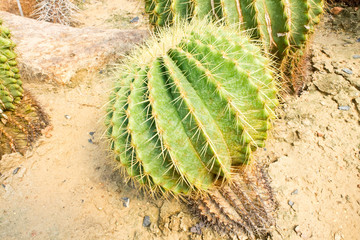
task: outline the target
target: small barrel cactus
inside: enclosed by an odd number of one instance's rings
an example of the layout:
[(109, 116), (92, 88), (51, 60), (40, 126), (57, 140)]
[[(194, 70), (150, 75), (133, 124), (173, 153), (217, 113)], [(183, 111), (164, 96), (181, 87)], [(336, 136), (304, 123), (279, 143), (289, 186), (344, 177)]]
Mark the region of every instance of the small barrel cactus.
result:
[(150, 17), (150, 23), (156, 27), (168, 26), (180, 19), (192, 19), (196, 17), (201, 18), (209, 17), (214, 20), (220, 20), (228, 24), (238, 24), (242, 30), (247, 29), (251, 31), (253, 37), (261, 40), (266, 50), (277, 56), (280, 60), (287, 56), (289, 49), (293, 47), (300, 48), (308, 38), (308, 32), (312, 30), (315, 24), (319, 22), (319, 17), (322, 12), (323, 6), (323, 0), (219, 0), (215, 1), (207, 0), (145, 0), (145, 9)]
[(10, 39), (10, 30), (2, 25), (2, 21), (0, 19), (0, 160), (5, 153), (17, 152), (24, 153), (35, 139), (41, 135), (41, 129), (45, 128), (49, 123), (47, 115), (42, 110), (37, 103), (29, 93), (24, 93), (19, 73), (19, 69), (17, 68), (16, 55), (14, 51), (15, 44)]
[(16, 55), (14, 51), (15, 44), (11, 41), (10, 36), (10, 30), (2, 25), (2, 21), (0, 19), (0, 110), (15, 110), (15, 104), (20, 102), (23, 94), (22, 81), (20, 80), (19, 69), (17, 68)]
[(175, 27), (159, 33), (159, 37), (151, 40), (146, 47), (140, 48), (121, 69), (121, 75), (111, 96), (106, 122), (113, 152), (116, 158), (131, 177), (152, 190), (175, 195), (181, 194), (186, 195), (195, 192), (208, 190), (218, 183), (231, 180), (233, 167), (247, 164), (251, 159), (251, 152), (259, 146), (263, 146), (270, 126), (270, 120), (274, 115), (274, 108), (278, 103), (276, 86), (269, 60), (263, 56), (260, 48), (252, 43), (245, 33), (240, 35), (231, 27), (218, 28), (214, 24), (204, 21)]

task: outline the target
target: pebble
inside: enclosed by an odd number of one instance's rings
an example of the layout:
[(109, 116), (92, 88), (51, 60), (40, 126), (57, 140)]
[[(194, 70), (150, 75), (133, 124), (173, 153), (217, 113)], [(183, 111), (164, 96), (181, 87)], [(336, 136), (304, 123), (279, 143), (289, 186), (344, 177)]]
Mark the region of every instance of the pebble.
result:
[(339, 232), (337, 233), (335, 233), (334, 236), (334, 240), (342, 240), (343, 238), (342, 234)]
[(131, 200), (127, 197), (124, 197), (122, 198), (123, 202), (123, 206), (125, 207), (129, 207), (130, 201)]
[(130, 21), (130, 23), (134, 23), (139, 21), (139, 17), (138, 16), (134, 18)]
[(202, 234), (201, 227), (199, 224), (196, 224), (196, 225), (190, 228), (190, 232), (193, 233), (200, 235)]
[(67, 119), (71, 119), (71, 116), (69, 115), (65, 115), (63, 116)]
[(290, 200), (288, 201), (288, 205), (292, 207), (294, 204), (294, 202)]
[(294, 228), (294, 231), (298, 234), (300, 234), (301, 233), (300, 228), (299, 224), (298, 226), (297, 224)]
[(354, 60), (355, 59), (360, 59), (360, 55), (356, 55), (358, 54), (352, 56)]
[(151, 224), (150, 217), (149, 216), (145, 216), (143, 220), (143, 224), (141, 224), (145, 227), (149, 227)]
[(15, 170), (14, 168), (13, 175), (17, 174), (20, 169), (20, 167), (17, 167)]
[(295, 189), (291, 194), (291, 195), (295, 195), (298, 194), (298, 189)]
[(92, 144), (93, 144), (93, 143), (92, 139), (88, 139), (88, 142)]
[(346, 111), (350, 110), (350, 106), (339, 106), (338, 109), (341, 110)]
[(355, 41), (360, 42), (360, 38), (359, 38)]
[(346, 73), (351, 75), (352, 74), (354, 73), (349, 69), (347, 68), (343, 68), (342, 71)]

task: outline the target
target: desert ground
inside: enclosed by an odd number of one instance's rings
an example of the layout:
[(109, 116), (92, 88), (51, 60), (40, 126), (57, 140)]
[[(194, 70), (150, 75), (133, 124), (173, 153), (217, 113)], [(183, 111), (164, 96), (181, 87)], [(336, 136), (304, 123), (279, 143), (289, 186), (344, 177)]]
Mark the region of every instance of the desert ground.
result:
[[(190, 239), (203, 240), (230, 239), (225, 235), (220, 235), (211, 228), (203, 226), (200, 234), (191, 230), (200, 220), (190, 212), (185, 203), (172, 199), (155, 199), (136, 189), (117, 169), (109, 151), (104, 133), (103, 119), (105, 114), (105, 106), (114, 81), (112, 69), (122, 60), (105, 64), (99, 71), (77, 75), (77, 84), (68, 86), (38, 81), (26, 81), (23, 86), (33, 94), (50, 117), (52, 125), (26, 154), (15, 153), (3, 156), (0, 163), (0, 240), (36, 239)], [(360, 8), (346, 8), (339, 15), (325, 14), (312, 39), (309, 52), (309, 63), (308, 82), (299, 96), (283, 94), (283, 102), (278, 111), (278, 118), (274, 121), (270, 139), (264, 149), (259, 149), (256, 157), (267, 163), (273, 187), (279, 206), (277, 213), (277, 225), (271, 239), (360, 240), (360, 24)], [(129, 29), (147, 29), (147, 22), (142, 3), (136, 0), (87, 0), (81, 2), (76, 27), (85, 27)], [(150, 219), (150, 227), (143, 226), (145, 216)], [(14, 7), (11, 12), (18, 14)]]

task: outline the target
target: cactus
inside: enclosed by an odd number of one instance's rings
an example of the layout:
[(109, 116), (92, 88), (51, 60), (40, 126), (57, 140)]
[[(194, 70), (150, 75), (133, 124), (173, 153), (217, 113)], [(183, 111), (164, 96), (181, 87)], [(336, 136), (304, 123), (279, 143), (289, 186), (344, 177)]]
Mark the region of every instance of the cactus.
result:
[(74, 16), (79, 10), (79, 9), (75, 4), (68, 0), (38, 0), (35, 8), (36, 10), (32, 14), (33, 17), (40, 21), (43, 21), (57, 23), (65, 25), (73, 25), (77, 22)]
[[(303, 47), (307, 40), (310, 31), (313, 31), (314, 25), (318, 23), (323, 7), (323, 0), (220, 0), (216, 1), (204, 0), (194, 0), (190, 1), (178, 0), (145, 0), (145, 9), (150, 17), (150, 23), (157, 28), (171, 25), (179, 19), (188, 19), (209, 17), (214, 20), (222, 20), (225, 24), (238, 25), (241, 30), (248, 29), (252, 32), (252, 37), (261, 40), (266, 51), (276, 56), (280, 65), (284, 65), (282, 62), (289, 54), (295, 54)], [(287, 60), (284, 64), (287, 65)]]
[(19, 152), (23, 153), (40, 134), (42, 129), (48, 125), (48, 119), (46, 114), (41, 109), (34, 99), (30, 95), (29, 93), (25, 93), (22, 87), (22, 83), (17, 66), (16, 57), (14, 50), (15, 45), (10, 39), (10, 30), (2, 25), (2, 21), (0, 19), (0, 159), (4, 154), (14, 152)]
[(0, 19), (0, 110), (15, 110), (15, 104), (20, 102), (23, 94), (22, 83), (19, 73), (19, 69), (17, 68), (16, 55), (14, 51), (15, 44), (10, 40), (10, 32), (8, 28), (2, 26), (2, 22)]
[(120, 70), (122, 73), (111, 96), (106, 121), (107, 131), (115, 157), (126, 170), (129, 176), (135, 179), (143, 186), (147, 186), (152, 191), (167, 193), (175, 195), (189, 195), (193, 193), (206, 191), (222, 182), (231, 181), (233, 168), (251, 162), (251, 152), (259, 146), (263, 146), (270, 126), (270, 119), (274, 117), (274, 109), (278, 102), (276, 86), (269, 60), (263, 56), (259, 47), (254, 45), (246, 34), (239, 35), (233, 27), (223, 27), (220, 31), (214, 24), (203, 21), (165, 30), (149, 42), (147, 47), (139, 48), (133, 56), (128, 59), (128, 63)]

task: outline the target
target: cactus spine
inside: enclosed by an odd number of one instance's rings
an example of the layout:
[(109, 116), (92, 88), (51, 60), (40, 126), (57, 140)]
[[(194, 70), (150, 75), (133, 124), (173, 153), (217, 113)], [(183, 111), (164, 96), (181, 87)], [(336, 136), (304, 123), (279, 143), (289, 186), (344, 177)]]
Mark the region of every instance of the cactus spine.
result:
[(315, 24), (319, 23), (319, 17), (322, 12), (323, 6), (323, 0), (219, 0), (215, 1), (207, 0), (194, 0), (190, 1), (178, 0), (145, 0), (146, 11), (150, 16), (150, 23), (156, 27), (160, 27), (172, 25), (177, 20), (183, 18), (188, 19), (209, 17), (214, 20), (222, 19), (226, 24), (240, 24), (241, 29), (249, 29), (253, 31), (252, 36), (253, 37), (261, 40), (266, 50), (278, 57), (280, 61), (289, 53), (289, 49), (293, 47), (297, 48), (301, 48), (306, 41), (309, 31), (313, 30)]
[(108, 135), (111, 140), (111, 146), (116, 158), (131, 176), (154, 191), (158, 190), (175, 195), (207, 190), (217, 184), (218, 180), (231, 181), (231, 168), (248, 163), (251, 159), (251, 152), (258, 146), (263, 146), (270, 126), (269, 120), (274, 116), (273, 110), (277, 103), (277, 92), (269, 60), (262, 56), (260, 48), (251, 43), (247, 36), (239, 36), (233, 28), (225, 27), (220, 31), (214, 24), (204, 21), (170, 29), (160, 33), (160, 38), (153, 39), (148, 48), (141, 48), (122, 70), (123, 74), (118, 81), (110, 101), (107, 117)]
[(2, 21), (0, 19), (0, 110), (15, 110), (15, 104), (20, 102), (22, 95), (23, 95), (22, 82), (20, 79), (19, 70), (17, 67), (16, 59), (16, 55), (14, 51), (15, 44), (11, 41), (10, 36), (10, 30), (2, 25)]

